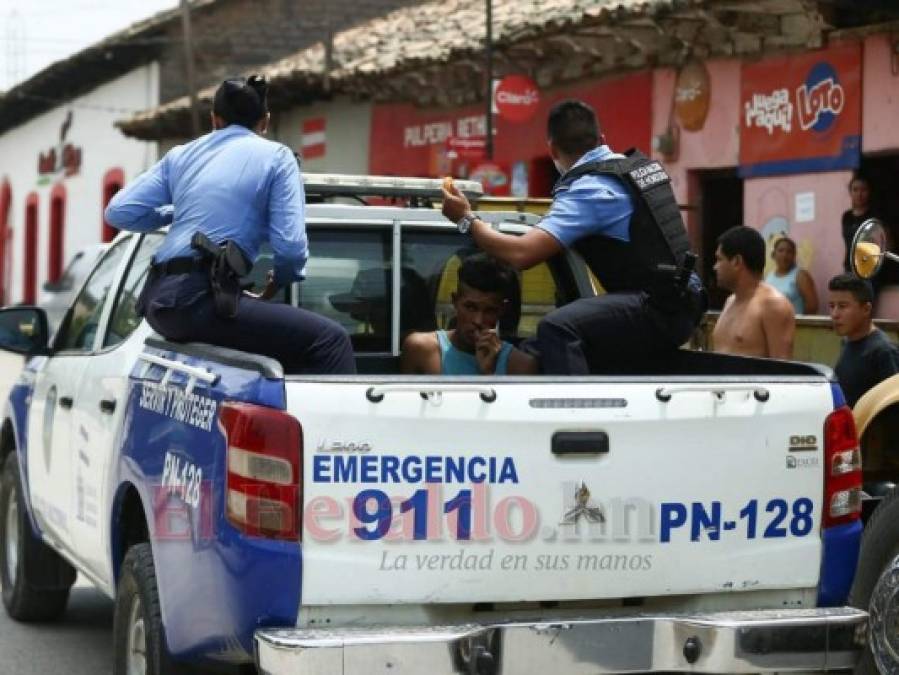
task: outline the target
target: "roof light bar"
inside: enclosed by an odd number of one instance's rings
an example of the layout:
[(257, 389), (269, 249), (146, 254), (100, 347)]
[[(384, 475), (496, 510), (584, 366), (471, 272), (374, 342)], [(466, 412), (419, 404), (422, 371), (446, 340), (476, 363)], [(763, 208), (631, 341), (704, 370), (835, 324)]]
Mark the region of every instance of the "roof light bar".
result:
[[(442, 199), (442, 179), (333, 174), (303, 173), (306, 194), (320, 196), (341, 195), (391, 197), (415, 197), (437, 199)], [(455, 184), (467, 198), (477, 200), (483, 196), (483, 188), (479, 182), (467, 180), (455, 180)]]

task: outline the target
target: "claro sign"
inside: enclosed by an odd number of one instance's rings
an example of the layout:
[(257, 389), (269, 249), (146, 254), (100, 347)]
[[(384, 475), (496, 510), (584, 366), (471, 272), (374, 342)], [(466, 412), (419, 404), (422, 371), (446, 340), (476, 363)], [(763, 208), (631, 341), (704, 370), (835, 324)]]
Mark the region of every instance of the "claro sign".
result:
[(496, 112), (504, 119), (514, 123), (521, 123), (529, 121), (537, 112), (540, 100), (539, 91), (536, 84), (530, 78), (520, 75), (511, 75), (504, 78), (497, 87), (494, 95)]
[(849, 45), (811, 53), (769, 60), (744, 66), (742, 76), (742, 112), (740, 146), (740, 173), (745, 177), (857, 168), (860, 158), (861, 98), (861, 53), (859, 45)]

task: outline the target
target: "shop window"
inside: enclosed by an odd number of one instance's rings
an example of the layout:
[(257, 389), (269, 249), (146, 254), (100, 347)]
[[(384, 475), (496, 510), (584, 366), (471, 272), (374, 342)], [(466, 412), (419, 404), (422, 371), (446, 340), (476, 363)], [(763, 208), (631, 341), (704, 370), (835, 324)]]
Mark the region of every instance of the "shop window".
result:
[(118, 230), (107, 223), (104, 214), (107, 206), (117, 192), (122, 189), (124, 182), (124, 171), (120, 168), (113, 168), (106, 172), (103, 179), (101, 194), (102, 198), (101, 207), (101, 241), (105, 243), (111, 241), (116, 235)]
[(66, 192), (63, 185), (57, 184), (51, 192), (50, 201), (50, 223), (48, 247), (48, 282), (57, 283), (62, 275), (64, 263), (65, 220), (66, 204)]
[(9, 248), (11, 237), (9, 218), (11, 206), (11, 188), (8, 180), (5, 180), (0, 188), (0, 306), (8, 304), (9, 283), (8, 282), (8, 272)]
[(24, 257), (23, 274), (23, 303), (28, 304), (35, 304), (37, 297), (38, 230), (38, 197), (37, 193), (31, 193), (26, 200), (25, 215)]

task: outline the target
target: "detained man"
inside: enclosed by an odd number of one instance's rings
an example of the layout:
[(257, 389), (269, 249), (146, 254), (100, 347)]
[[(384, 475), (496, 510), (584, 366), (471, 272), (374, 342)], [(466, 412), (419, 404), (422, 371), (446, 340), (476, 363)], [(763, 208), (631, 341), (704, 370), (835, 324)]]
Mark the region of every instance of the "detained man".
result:
[(447, 331), (423, 332), (412, 333), (404, 340), (401, 363), (401, 372), (409, 374), (447, 375), (532, 374), (537, 373), (537, 363), (534, 358), (500, 339), (496, 332), (500, 317), (507, 310), (516, 281), (514, 271), (506, 265), (483, 254), (476, 254), (465, 259), (459, 267), (457, 289), (452, 296), (456, 322), (455, 328)]
[(793, 306), (784, 295), (762, 280), (765, 263), (765, 243), (760, 233), (750, 227), (738, 226), (726, 231), (718, 240), (715, 268), (718, 286), (733, 292), (727, 300), (713, 332), (714, 349), (719, 352), (747, 356), (792, 359), (795, 318)]

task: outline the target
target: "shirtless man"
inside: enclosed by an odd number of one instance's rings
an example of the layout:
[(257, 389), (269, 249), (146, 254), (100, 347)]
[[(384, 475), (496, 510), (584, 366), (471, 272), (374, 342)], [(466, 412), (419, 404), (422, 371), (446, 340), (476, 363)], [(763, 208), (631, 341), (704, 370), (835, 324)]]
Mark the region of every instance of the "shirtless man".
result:
[(738, 355), (787, 359), (792, 358), (795, 317), (793, 307), (787, 298), (771, 286), (762, 281), (765, 259), (765, 244), (761, 235), (751, 227), (737, 226), (726, 231), (718, 240), (715, 269), (719, 286), (733, 292), (727, 301), (714, 329), (713, 340), (716, 351)]
[(459, 267), (457, 291), (451, 296), (457, 324), (453, 330), (412, 333), (404, 340), (401, 361), (401, 372), (411, 374), (443, 375), (537, 374), (537, 360), (498, 338), (495, 329), (509, 299), (515, 272), (508, 266), (480, 252), (465, 259)]

